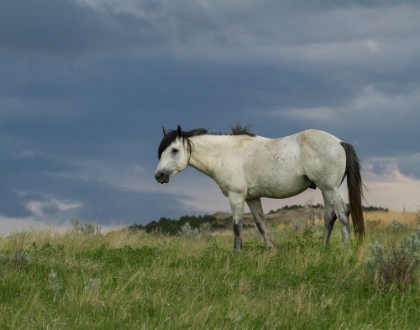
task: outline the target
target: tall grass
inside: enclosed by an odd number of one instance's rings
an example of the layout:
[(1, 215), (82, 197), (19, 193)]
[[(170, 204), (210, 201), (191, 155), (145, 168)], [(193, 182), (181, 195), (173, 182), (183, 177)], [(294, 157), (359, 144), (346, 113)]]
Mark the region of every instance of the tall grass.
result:
[[(61, 234), (49, 230), (17, 233), (0, 239), (0, 252), (8, 261), (0, 262), (0, 329), (269, 329), (412, 329), (418, 327), (418, 309), (420, 298), (417, 277), (408, 290), (391, 290), (378, 292), (375, 288), (375, 280), (366, 266), (366, 260), (371, 257), (368, 242), (381, 241), (391, 234), (403, 237), (409, 229), (393, 232), (387, 227), (368, 232), (365, 243), (344, 246), (341, 242), (339, 228), (335, 229), (329, 246), (322, 245), (321, 229), (303, 233), (290, 227), (272, 231), (278, 251), (267, 250), (253, 228), (245, 232), (243, 252), (232, 254), (232, 237), (218, 235), (189, 237), (156, 235), (120, 230), (101, 235), (85, 235), (74, 231)], [(28, 262), (13, 263), (13, 255), (24, 252), (29, 256)]]

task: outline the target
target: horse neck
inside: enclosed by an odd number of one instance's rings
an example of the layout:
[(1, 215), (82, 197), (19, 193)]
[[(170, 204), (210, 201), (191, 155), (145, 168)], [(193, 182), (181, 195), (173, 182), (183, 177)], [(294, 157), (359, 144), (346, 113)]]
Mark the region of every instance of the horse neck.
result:
[(225, 152), (227, 147), (228, 147), (231, 136), (227, 135), (204, 135), (200, 136), (191, 137), (190, 139), (193, 145), (192, 148), (191, 156), (189, 161), (189, 165), (203, 173), (212, 176), (212, 174), (219, 161), (221, 155)]

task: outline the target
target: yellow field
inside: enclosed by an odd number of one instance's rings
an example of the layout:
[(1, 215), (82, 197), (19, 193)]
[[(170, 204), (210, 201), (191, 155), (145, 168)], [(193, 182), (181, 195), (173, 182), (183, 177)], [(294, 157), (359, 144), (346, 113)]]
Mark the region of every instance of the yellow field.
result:
[(371, 212), (365, 212), (364, 215), (365, 221), (368, 226), (370, 221), (376, 224), (381, 227), (390, 226), (392, 219), (396, 219), (400, 222), (404, 222), (408, 226), (416, 228), (420, 225), (420, 211), (413, 212), (405, 211), (393, 211), (391, 210), (387, 212), (381, 212), (377, 211)]
[[(405, 211), (397, 211), (389, 210), (388, 212), (382, 211), (374, 211), (364, 212), (365, 224), (368, 230), (371, 228), (382, 228), (391, 226), (391, 220), (395, 218), (398, 222), (402, 222), (411, 228), (416, 228), (420, 226), (420, 210), (415, 212)], [(266, 217), (267, 222), (270, 226), (275, 227), (280, 230), (283, 228), (292, 226), (294, 221), (304, 219), (306, 216), (304, 209), (282, 211), (272, 214), (267, 214)], [(215, 230), (216, 234), (223, 236), (233, 236), (233, 233), (230, 229), (230, 224), (226, 224), (226, 229)], [(244, 223), (253, 224), (252, 214), (244, 214)], [(221, 218), (227, 218), (230, 214), (219, 212), (215, 215)], [(318, 219), (314, 222), (316, 226), (323, 226), (323, 219)], [(339, 227), (338, 220), (336, 226)]]

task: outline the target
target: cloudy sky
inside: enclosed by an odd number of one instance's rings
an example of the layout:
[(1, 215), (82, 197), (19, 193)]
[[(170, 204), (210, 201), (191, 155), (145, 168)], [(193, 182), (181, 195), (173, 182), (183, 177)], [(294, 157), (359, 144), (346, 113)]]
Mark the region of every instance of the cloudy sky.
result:
[[(14, 229), (63, 224), (75, 215), (83, 222), (93, 222), (103, 226), (150, 222), (163, 216), (174, 218), (187, 214), (211, 214), (220, 210), (229, 211), (228, 203), (214, 182), (191, 168), (178, 175), (167, 185), (158, 185), (152, 177), (157, 164), (157, 148), (162, 136), (162, 126), (173, 129), (179, 124), (185, 129), (204, 127), (214, 131), (228, 131), (231, 124), (253, 125), (253, 133), (268, 137), (280, 137), (310, 128), (325, 130), (354, 145), (362, 161), (367, 204), (395, 209), (416, 209), (420, 202), (420, 5), (418, 1), (378, 1), (284, 0), (268, 1), (182, 0), (176, 1), (136, 0), (0, 0), (0, 233), (7, 233)], [(266, 212), (288, 204), (304, 203), (312, 197), (316, 203), (321, 201), (320, 190), (287, 200), (264, 202)]]

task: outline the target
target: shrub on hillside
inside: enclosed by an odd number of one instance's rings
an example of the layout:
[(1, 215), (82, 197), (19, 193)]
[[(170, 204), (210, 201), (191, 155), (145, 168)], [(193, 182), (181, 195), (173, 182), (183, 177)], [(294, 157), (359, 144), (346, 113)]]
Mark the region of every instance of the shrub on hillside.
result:
[(0, 254), (0, 265), (5, 264), (8, 262), (8, 257), (5, 255), (1, 253)]
[(61, 285), (58, 278), (57, 274), (55, 273), (53, 269), (51, 269), (51, 271), (49, 275), (48, 276), (50, 284), (54, 294), (54, 301), (58, 301), (58, 300), (60, 297)]
[(368, 269), (375, 275), (375, 285), (378, 289), (382, 289), (394, 286), (400, 289), (404, 288), (413, 282), (415, 273), (420, 262), (420, 226), (417, 231), (406, 237), (397, 245), (395, 241), (392, 242), (388, 248), (377, 241), (368, 245), (373, 256), (366, 261)]
[(305, 210), (305, 216), (293, 222), (293, 226), (296, 231), (300, 231), (304, 233), (311, 232), (315, 231), (315, 222), (321, 220), (323, 215), (323, 210), (322, 206), (319, 205), (321, 204), (313, 205), (312, 200), (309, 200), (303, 207), (304, 212)]
[(192, 228), (188, 222), (181, 227), (181, 229), (178, 234), (179, 236), (188, 237), (194, 237), (200, 235), (200, 234), (204, 236), (210, 236), (211, 234), (211, 227), (210, 223), (204, 223), (199, 226), (201, 227), (196, 228)]
[(206, 215), (202, 216), (183, 216), (177, 220), (172, 219), (163, 217), (158, 220), (160, 221), (153, 221), (146, 225), (136, 224), (130, 226), (127, 228), (131, 231), (143, 230), (149, 233), (153, 232), (163, 234), (174, 235), (178, 235), (184, 225), (188, 223), (191, 228), (199, 230), (200, 226), (202, 226), (207, 223), (210, 229), (212, 227), (212, 223), (215, 222), (216, 218), (210, 215)]
[(85, 223), (83, 224), (80, 222), (78, 217), (72, 217), (70, 220), (73, 226), (73, 231), (76, 232), (86, 235), (91, 235), (100, 234), (101, 228), (102, 227), (89, 223)]

